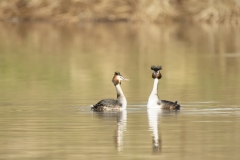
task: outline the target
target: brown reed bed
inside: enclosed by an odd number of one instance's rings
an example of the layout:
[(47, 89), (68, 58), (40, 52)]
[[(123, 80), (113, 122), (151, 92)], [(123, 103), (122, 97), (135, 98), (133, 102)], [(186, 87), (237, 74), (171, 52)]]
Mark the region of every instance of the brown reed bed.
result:
[(72, 22), (95, 21), (128, 21), (163, 22), (161, 23), (178, 21), (183, 22), (197, 22), (220, 23), (238, 23), (240, 18), (240, 0), (166, 0), (0, 0), (0, 21), (12, 21), (16, 22), (21, 21), (33, 21), (37, 20), (61, 22)]

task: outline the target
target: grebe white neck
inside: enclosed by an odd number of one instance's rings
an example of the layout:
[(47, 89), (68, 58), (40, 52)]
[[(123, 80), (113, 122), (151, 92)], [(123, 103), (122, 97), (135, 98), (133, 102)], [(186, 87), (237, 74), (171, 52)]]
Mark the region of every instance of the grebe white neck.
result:
[(122, 109), (126, 109), (127, 105), (127, 101), (125, 97), (121, 88), (121, 86), (122, 85), (119, 84), (115, 85), (117, 94), (117, 98), (118, 102), (122, 105)]
[(153, 88), (151, 93), (149, 97), (147, 107), (150, 108), (156, 108), (159, 106), (157, 105), (159, 101), (158, 92), (158, 81), (159, 81), (156, 77), (154, 80)]

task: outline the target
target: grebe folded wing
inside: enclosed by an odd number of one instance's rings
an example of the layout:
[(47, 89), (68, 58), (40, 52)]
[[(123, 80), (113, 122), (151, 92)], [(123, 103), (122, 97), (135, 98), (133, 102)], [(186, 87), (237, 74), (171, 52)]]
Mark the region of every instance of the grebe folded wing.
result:
[(177, 101), (173, 102), (165, 100), (159, 100), (158, 104), (162, 106), (162, 109), (177, 110), (181, 109), (180, 108), (180, 106)]
[(111, 109), (116, 107), (117, 103), (118, 103), (117, 100), (111, 99), (104, 99), (100, 101), (96, 104), (92, 106), (94, 107), (90, 108), (93, 110), (106, 110), (107, 108)]

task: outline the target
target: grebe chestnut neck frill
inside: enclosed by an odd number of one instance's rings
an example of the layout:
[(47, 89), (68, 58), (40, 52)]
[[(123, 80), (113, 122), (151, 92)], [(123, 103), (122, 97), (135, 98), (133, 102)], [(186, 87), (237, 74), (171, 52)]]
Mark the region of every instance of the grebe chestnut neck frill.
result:
[(91, 109), (95, 111), (113, 110), (117, 110), (126, 109), (127, 105), (127, 101), (125, 97), (121, 88), (121, 81), (124, 80), (129, 80), (125, 78), (119, 73), (121, 72), (115, 72), (113, 77), (112, 81), (116, 89), (117, 94), (117, 98), (116, 100), (112, 99), (104, 99), (98, 102), (97, 104), (93, 105)]
[(148, 100), (147, 108), (158, 108), (170, 110), (179, 110), (180, 108), (180, 106), (177, 101), (173, 102), (165, 100), (160, 100), (158, 96), (158, 82), (160, 78), (161, 80), (162, 74), (161, 75), (160, 70), (163, 68), (160, 66), (151, 66), (151, 70), (153, 70), (152, 77), (154, 79), (154, 83), (153, 88)]

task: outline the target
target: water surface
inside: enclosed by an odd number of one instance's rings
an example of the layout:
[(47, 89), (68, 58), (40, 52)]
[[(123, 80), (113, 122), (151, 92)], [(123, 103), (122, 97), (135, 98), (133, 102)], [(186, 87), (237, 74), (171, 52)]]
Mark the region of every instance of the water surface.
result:
[[(87, 24), (75, 26), (63, 26), (40, 23), (24, 23), (22, 24), (0, 24), (0, 147), (0, 158), (6, 159), (127, 159), (240, 159), (240, 137), (240, 103), (239, 99), (240, 91), (240, 26), (213, 26), (157, 25), (117, 23), (113, 24)], [(123, 76), (131, 80), (127, 82), (122, 82), (122, 88), (128, 101), (128, 110), (118, 113), (114, 112), (98, 113), (92, 112), (89, 106), (104, 98), (115, 98), (116, 94), (111, 79), (115, 71), (120, 71)], [(150, 67), (154, 64), (163, 66), (162, 74), (163, 76), (159, 83), (159, 98), (173, 101), (178, 100), (183, 108), (177, 112), (146, 109), (147, 100), (152, 88), (153, 83)]]

